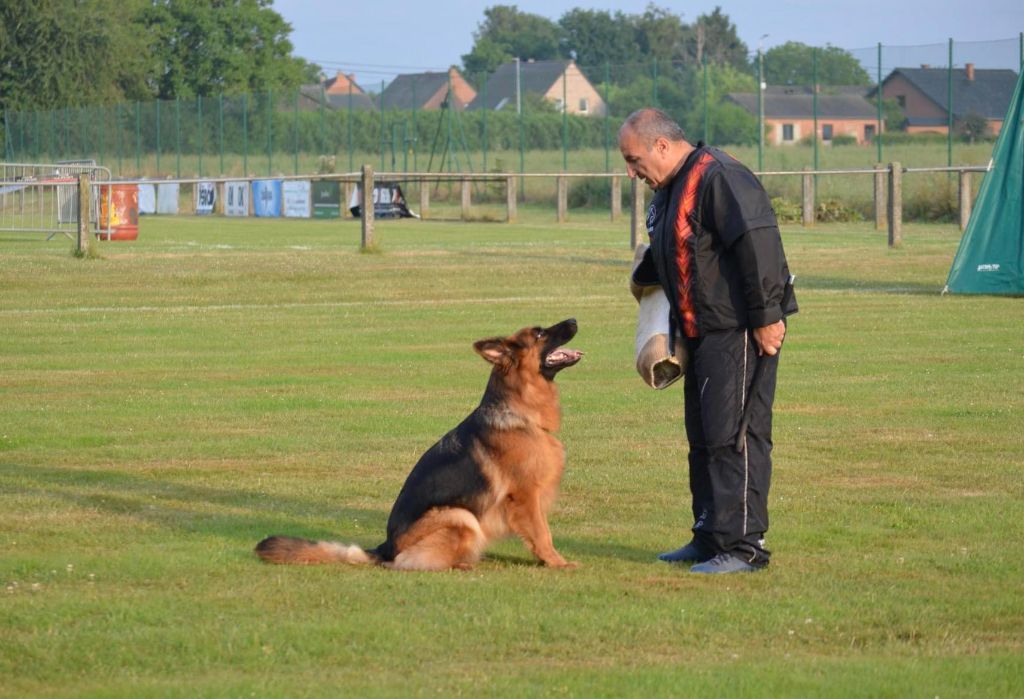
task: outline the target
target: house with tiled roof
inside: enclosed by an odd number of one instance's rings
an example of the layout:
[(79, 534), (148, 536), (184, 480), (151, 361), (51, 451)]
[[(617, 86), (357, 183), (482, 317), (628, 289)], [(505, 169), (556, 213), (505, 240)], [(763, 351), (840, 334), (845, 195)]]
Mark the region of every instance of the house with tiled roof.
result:
[(365, 91), (356, 83), (355, 74), (347, 74), (339, 70), (334, 77), (323, 80), (324, 91), (328, 94), (342, 94), (346, 95), (350, 93), (366, 95)]
[[(993, 135), (998, 134), (1010, 103), (1018, 75), (1011, 69), (978, 69), (970, 62), (962, 68), (954, 68), (951, 75), (949, 69), (924, 66), (917, 68), (895, 68), (882, 82), (882, 97), (897, 101), (906, 118), (905, 130), (912, 133), (931, 132), (946, 134), (948, 130), (950, 110), (955, 125), (970, 115), (979, 115), (985, 118)], [(950, 105), (950, 88), (952, 88), (952, 109)]]
[(449, 106), (461, 111), (477, 96), (477, 92), (463, 77), (457, 69), (452, 68), (445, 72), (429, 72), (398, 75), (381, 93), (381, 105), (384, 110), (440, 109), (450, 95)]
[[(850, 136), (860, 145), (874, 140), (878, 128), (877, 107), (865, 98), (866, 87), (850, 86), (819, 86), (817, 100), (811, 87), (769, 86), (764, 91), (763, 104), (767, 141), (775, 145), (793, 145), (813, 136), (815, 128), (815, 115), (817, 115), (817, 137), (824, 143), (829, 143), (837, 136)], [(729, 93), (725, 99), (737, 104), (757, 118), (760, 109), (757, 93)]]
[(378, 107), (375, 101), (365, 93), (330, 94), (325, 91), (323, 84), (300, 85), (298, 108), (304, 111), (314, 111), (324, 107), (339, 111), (343, 111), (351, 108), (354, 111), (376, 111)]
[[(337, 110), (374, 111), (378, 109), (378, 105), (357, 83), (354, 74), (347, 74), (338, 70), (334, 77), (323, 80), (319, 87), (327, 106)], [(309, 97), (319, 102), (319, 98), (314, 95), (315, 90), (311, 90)]]
[(553, 103), (558, 111), (564, 110), (571, 114), (594, 116), (604, 116), (608, 110), (605, 102), (594, 86), (571, 60), (551, 61), (534, 61), (530, 60), (503, 64), (490, 77), (467, 108), (471, 110), (483, 109), (516, 111), (517, 105), (517, 95), (536, 94)]

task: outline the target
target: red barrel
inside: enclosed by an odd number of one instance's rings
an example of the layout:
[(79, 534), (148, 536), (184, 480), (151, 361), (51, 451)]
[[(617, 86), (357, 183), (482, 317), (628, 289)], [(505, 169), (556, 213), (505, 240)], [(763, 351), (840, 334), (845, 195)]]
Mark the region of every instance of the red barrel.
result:
[(138, 186), (134, 184), (110, 184), (100, 186), (100, 209), (99, 224), (100, 232), (95, 233), (100, 240), (135, 240), (138, 236)]

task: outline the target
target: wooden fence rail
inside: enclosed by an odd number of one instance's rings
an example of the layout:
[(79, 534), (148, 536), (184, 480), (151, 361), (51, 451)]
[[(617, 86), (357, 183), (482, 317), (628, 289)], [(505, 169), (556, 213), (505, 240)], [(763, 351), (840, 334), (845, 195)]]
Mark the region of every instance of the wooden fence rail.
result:
[[(134, 181), (142, 184), (214, 182), (222, 187), (225, 182), (265, 180), (333, 180), (342, 184), (344, 201), (349, 201), (355, 186), (361, 189), (362, 229), (361, 243), (363, 247), (373, 246), (373, 207), (369, 195), (375, 182), (395, 182), (419, 184), (420, 217), (430, 218), (430, 187), (424, 185), (441, 182), (460, 186), (460, 219), (471, 219), (473, 184), (496, 184), (505, 190), (505, 222), (515, 222), (518, 218), (518, 204), (523, 184), (527, 179), (546, 178), (555, 180), (556, 202), (555, 220), (560, 223), (568, 220), (569, 179), (605, 178), (610, 180), (609, 210), (612, 221), (622, 217), (622, 173), (440, 173), (374, 172), (372, 165), (364, 165), (359, 173), (347, 173), (268, 177), (183, 178)], [(907, 173), (957, 173), (959, 180), (958, 206), (960, 227), (964, 230), (969, 219), (972, 201), (972, 173), (988, 171), (984, 166), (906, 168), (896, 162), (864, 169), (845, 169), (756, 172), (759, 177), (801, 177), (801, 217), (803, 226), (815, 226), (816, 198), (816, 177), (830, 175), (869, 176), (873, 179), (874, 216), (876, 229), (887, 228), (889, 245), (895, 247), (900, 244), (902, 232), (903, 175)], [(630, 244), (633, 248), (641, 239), (645, 224), (645, 188), (634, 179), (630, 183)]]

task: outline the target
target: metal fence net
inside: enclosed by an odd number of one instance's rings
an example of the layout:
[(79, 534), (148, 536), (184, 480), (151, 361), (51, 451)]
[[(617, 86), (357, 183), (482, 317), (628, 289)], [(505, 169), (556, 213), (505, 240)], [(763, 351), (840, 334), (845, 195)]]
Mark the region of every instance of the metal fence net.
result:
[[(847, 50), (862, 70), (856, 85), (828, 85), (832, 47), (813, 49), (801, 65), (784, 65), (773, 51), (752, 53), (742, 65), (723, 65), (706, 59), (674, 63), (578, 65), (595, 93), (585, 98), (569, 90), (567, 79), (542, 98), (526, 90), (499, 109), (396, 109), (382, 98), (385, 85), (363, 85), (371, 92), (357, 101), (352, 94), (328, 97), (320, 85), (277, 91), (48, 110), (3, 113), (2, 140), (5, 160), (12, 162), (49, 162), (90, 159), (108, 167), (121, 178), (297, 175), (330, 172), (354, 172), (363, 162), (388, 172), (567, 172), (590, 173), (621, 171), (616, 134), (623, 117), (641, 106), (661, 106), (683, 126), (691, 140), (702, 140), (725, 148), (759, 172), (872, 167), (891, 160), (922, 167), (986, 163), (993, 134), (965, 137), (955, 89), (949, 89), (950, 118), (929, 136), (904, 132), (900, 104), (877, 98), (877, 87), (897, 70), (926, 67), (946, 74), (950, 86), (967, 69), (1020, 71), (1024, 53), (1024, 37), (999, 41), (939, 43), (919, 46), (878, 46)], [(788, 125), (772, 118), (774, 104), (786, 97), (803, 99), (811, 113)], [(575, 204), (606, 200), (607, 181), (578, 182), (572, 189)], [(835, 106), (853, 95), (861, 100), (861, 119), (854, 130), (836, 120)], [(486, 103), (493, 75), (465, 75)], [(847, 187), (838, 180), (817, 180), (822, 195)], [(793, 197), (796, 183), (772, 185), (775, 195)], [(869, 194), (856, 188), (844, 196), (866, 200)]]

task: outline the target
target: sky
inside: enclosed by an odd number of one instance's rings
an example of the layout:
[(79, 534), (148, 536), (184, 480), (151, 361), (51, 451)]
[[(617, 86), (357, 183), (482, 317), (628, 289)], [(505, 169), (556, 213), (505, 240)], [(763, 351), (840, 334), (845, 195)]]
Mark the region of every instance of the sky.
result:
[[(954, 40), (954, 67), (971, 61), (978, 67), (1016, 67), (1020, 60), (1019, 35), (1024, 29), (1024, 0), (858, 0), (849, 3), (832, 0), (777, 1), (753, 0), (675, 2), (660, 0), (653, 3), (678, 15), (688, 24), (719, 6), (737, 28), (738, 35), (752, 52), (793, 41), (815, 46), (830, 45), (850, 50), (874, 76), (877, 69), (877, 43), (883, 43), (883, 74), (896, 67), (914, 67), (920, 64), (947, 65), (949, 38)], [(275, 0), (273, 7), (291, 25), (294, 54), (321, 66), (329, 76), (338, 70), (355, 74), (358, 83), (366, 89), (379, 88), (381, 81), (390, 81), (396, 74), (445, 70), (452, 65), (461, 65), (461, 56), (470, 51), (485, 8), (498, 4), (516, 5), (520, 11), (541, 15), (554, 21), (574, 7), (642, 15), (650, 0), (498, 0), (479, 3), (467, 0), (388, 0), (380, 2), (341, 0)]]

